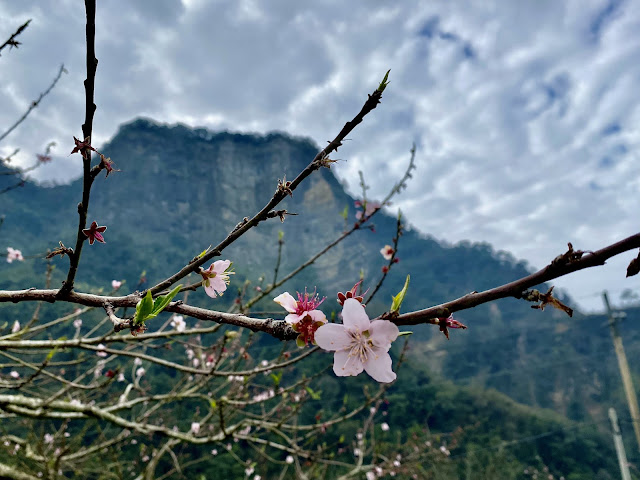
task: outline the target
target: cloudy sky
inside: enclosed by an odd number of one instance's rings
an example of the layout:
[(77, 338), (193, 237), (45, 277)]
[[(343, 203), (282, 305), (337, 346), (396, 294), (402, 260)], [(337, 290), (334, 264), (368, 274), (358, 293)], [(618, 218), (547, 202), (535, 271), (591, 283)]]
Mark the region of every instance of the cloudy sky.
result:
[[(334, 168), (353, 194), (358, 192), (358, 170), (363, 170), (371, 187), (370, 196), (381, 198), (405, 167), (412, 142), (418, 145), (416, 176), (395, 204), (417, 229), (451, 243), (465, 239), (489, 242), (540, 268), (565, 249), (568, 241), (581, 250), (597, 249), (639, 231), (640, 149), (640, 2), (616, 0), (485, 0), (469, 1), (282, 0), (99, 0), (96, 41), (98, 66), (94, 144), (108, 141), (120, 124), (142, 114), (162, 122), (246, 132), (282, 131), (310, 137), (323, 146), (358, 110), (389, 68), (391, 83), (380, 105), (351, 136), (337, 156), (343, 160)], [(80, 176), (79, 156), (67, 157), (73, 135), (80, 136), (84, 113), (84, 10), (80, 0), (0, 0), (0, 41), (4, 41), (27, 18), (33, 19), (18, 50), (3, 50), (1, 60), (0, 125), (9, 126), (50, 83), (62, 62), (69, 72), (26, 122), (0, 143), (0, 156), (21, 148), (17, 160), (28, 165), (50, 140), (58, 142), (53, 164), (39, 171), (39, 178), (61, 180)], [(630, 253), (604, 267), (557, 280), (586, 309), (601, 309), (600, 290), (610, 289), (614, 302), (626, 287), (640, 293), (640, 279), (624, 279), (625, 266), (635, 254)]]

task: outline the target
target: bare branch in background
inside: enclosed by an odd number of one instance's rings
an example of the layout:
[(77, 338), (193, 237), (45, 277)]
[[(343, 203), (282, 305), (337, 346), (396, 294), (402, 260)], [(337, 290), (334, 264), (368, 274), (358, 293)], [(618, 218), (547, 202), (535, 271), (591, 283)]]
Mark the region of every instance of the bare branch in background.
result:
[(61, 65), (57, 74), (52, 82), (46, 90), (40, 94), (38, 98), (31, 103), (28, 108), (22, 116), (11, 126), (7, 129), (4, 133), (0, 134), (0, 142), (24, 121), (25, 121), (28, 116), (34, 109), (38, 107), (40, 103), (51, 91), (54, 88), (61, 77), (62, 73), (66, 73), (64, 66), (65, 65)]
[(14, 32), (7, 41), (0, 45), (0, 53), (5, 47), (9, 46), (11, 50), (13, 47), (17, 48), (21, 44), (15, 39), (27, 28), (31, 21), (31, 19), (29, 19)]

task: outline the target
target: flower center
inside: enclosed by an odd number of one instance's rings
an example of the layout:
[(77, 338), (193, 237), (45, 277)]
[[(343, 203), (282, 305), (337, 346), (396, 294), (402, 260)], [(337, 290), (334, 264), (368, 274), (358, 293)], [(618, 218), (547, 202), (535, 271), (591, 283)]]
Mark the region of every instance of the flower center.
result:
[(310, 295), (305, 289), (304, 295), (298, 292), (297, 293), (298, 299), (296, 303), (295, 312), (297, 315), (301, 315), (305, 312), (311, 311), (316, 309), (326, 298), (319, 299), (319, 295), (317, 295), (315, 289), (313, 294)]
[(372, 343), (369, 337), (369, 332), (367, 331), (362, 332), (356, 331), (350, 331), (351, 341), (349, 348), (349, 357), (357, 358), (361, 363), (365, 363), (369, 355), (372, 351)]

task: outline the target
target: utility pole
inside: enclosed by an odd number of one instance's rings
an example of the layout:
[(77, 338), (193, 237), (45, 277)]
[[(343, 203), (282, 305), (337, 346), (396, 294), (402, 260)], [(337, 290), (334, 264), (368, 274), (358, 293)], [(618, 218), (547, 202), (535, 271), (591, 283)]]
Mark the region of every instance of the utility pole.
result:
[(636, 394), (633, 386), (632, 379), (622, 341), (617, 326), (617, 322), (621, 315), (613, 312), (609, 302), (606, 290), (603, 294), (603, 299), (606, 307), (609, 320), (609, 324), (613, 340), (615, 350), (629, 408), (634, 431), (638, 448), (640, 452), (640, 411)]
[(611, 423), (613, 434), (614, 442), (618, 459), (622, 477), (622, 480), (631, 480), (629, 468), (620, 431), (616, 412), (613, 408), (609, 408), (609, 416)]

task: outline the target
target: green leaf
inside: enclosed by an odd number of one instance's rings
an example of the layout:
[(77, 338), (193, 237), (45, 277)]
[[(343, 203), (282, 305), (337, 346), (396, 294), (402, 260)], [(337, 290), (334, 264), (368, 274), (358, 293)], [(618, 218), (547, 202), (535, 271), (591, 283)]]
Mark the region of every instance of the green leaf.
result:
[(216, 403), (215, 399), (211, 399), (210, 402), (209, 402), (212, 409), (216, 409), (217, 407), (217, 401)]
[(274, 382), (274, 384), (276, 388), (279, 386), (283, 373), (281, 370), (280, 372), (276, 373), (271, 373), (270, 375)]
[(321, 391), (317, 391), (317, 392), (308, 387), (309, 386), (305, 387), (306, 391), (307, 391), (313, 400), (320, 400), (321, 398)]
[(381, 93), (385, 90), (386, 86), (389, 84), (388, 79), (388, 75), (389, 77), (390, 70), (388, 70), (385, 75), (377, 90), (378, 91)]
[(399, 331), (398, 337), (403, 336), (408, 336), (413, 334), (413, 332), (411, 331), (401, 331), (400, 333)]
[(278, 241), (281, 242), (283, 241), (284, 236), (284, 232), (281, 230), (279, 230), (278, 233)]
[(394, 295), (390, 313), (399, 312), (401, 306), (403, 302), (408, 289), (410, 279), (410, 275), (407, 275), (403, 289), (395, 296)]
[(211, 245), (208, 247), (199, 254), (196, 258), (201, 258), (206, 255), (211, 247)]
[[(57, 346), (53, 348), (47, 355), (45, 362), (49, 362), (57, 352), (59, 349), (59, 347)], [(58, 338), (59, 341), (63, 341), (67, 339), (66, 335)]]
[(148, 290), (146, 296), (141, 299), (136, 306), (136, 310), (134, 318), (134, 325), (143, 324), (145, 320), (149, 313), (153, 310), (153, 306), (154, 302), (150, 290)]
[(349, 207), (347, 204), (341, 214), (342, 218), (346, 221), (348, 219)]
[(148, 319), (154, 318), (167, 307), (172, 300), (179, 292), (182, 286), (183, 285), (177, 285), (169, 294), (162, 296), (157, 297), (154, 302), (152, 312), (148, 315)]
[(49, 362), (53, 357), (57, 351), (58, 349), (58, 347), (57, 346), (53, 348), (47, 355), (45, 362)]

